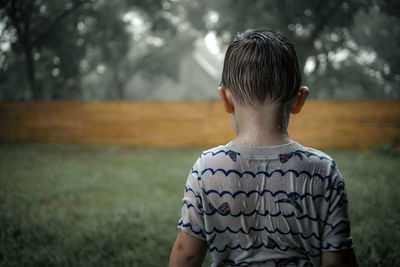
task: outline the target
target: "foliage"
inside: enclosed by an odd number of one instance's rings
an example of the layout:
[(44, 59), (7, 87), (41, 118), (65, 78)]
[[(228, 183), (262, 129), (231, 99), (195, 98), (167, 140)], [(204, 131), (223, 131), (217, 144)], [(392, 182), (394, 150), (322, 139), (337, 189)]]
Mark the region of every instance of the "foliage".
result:
[[(52, 85), (59, 89), (63, 88), (68, 91), (71, 95), (75, 95), (71, 90), (75, 91), (79, 89), (77, 85), (79, 70), (79, 60), (85, 52), (85, 46), (76, 44), (75, 43), (80, 36), (77, 30), (77, 19), (82, 13), (80, 9), (85, 10), (89, 8), (92, 3), (88, 1), (85, 6), (83, 1), (50, 1), (43, 3), (40, 1), (23, 1), (14, 0), (1, 2), (1, 17), (4, 29), (1, 36), (6, 40), (11, 42), (11, 48), (14, 53), (3, 53), (2, 70), (1, 75), (4, 81), (14, 76), (7, 76), (7, 68), (18, 69), (19, 75), (15, 77), (18, 81), (10, 81), (14, 87), (19, 81), (22, 88), (29, 86), (30, 90), (25, 90), (22, 95), (17, 96), (23, 98), (32, 97), (35, 99), (39, 99), (43, 97), (47, 82), (51, 76), (60, 76), (60, 84)], [(7, 57), (12, 57), (16, 60), (7, 61)], [(75, 19), (71, 19), (71, 14), (75, 15)], [(8, 66), (13, 63), (15, 63), (15, 65)], [(26, 73), (26, 75), (21, 75), (21, 73)]]
[[(150, 75), (157, 73), (176, 77), (177, 66), (170, 67), (172, 63), (176, 63), (192, 45), (193, 37), (189, 34), (183, 34), (177, 30), (177, 24), (173, 24), (168, 18), (168, 13), (160, 0), (142, 1), (66, 0), (56, 1), (44, 0), (34, 1), (13, 0), (0, 2), (0, 23), (3, 27), (1, 36), (4, 46), (0, 47), (0, 82), (2, 98), (12, 100), (73, 98), (78, 100), (89, 94), (98, 95), (102, 98), (123, 98), (125, 85), (129, 78), (140, 71)], [(124, 16), (130, 13), (148, 27), (141, 33), (142, 29), (132, 29), (132, 25)], [(180, 43), (178, 47), (153, 45), (152, 39), (164, 43)], [(106, 91), (103, 95), (97, 91)], [(144, 49), (139, 48), (144, 44)], [(172, 61), (165, 58), (173, 58)]]
[[(185, 180), (196, 158), (203, 149), (197, 148), (164, 149), (127, 147), (15, 144), (2, 144), (0, 148), (0, 250), (0, 266), (165, 266), (177, 232), (176, 225), (180, 212)], [(400, 186), (397, 171), (398, 156), (381, 150), (360, 151), (327, 151), (335, 159), (345, 178), (349, 197), (350, 213), (356, 253), (361, 266), (399, 266), (400, 212), (398, 204), (400, 200), (396, 190)], [(209, 257), (204, 266), (209, 266)]]
[(125, 99), (125, 89), (131, 78), (138, 73), (149, 80), (156, 76), (166, 76), (178, 80), (179, 65), (185, 55), (191, 51), (193, 42), (200, 36), (215, 30), (224, 48), (236, 33), (249, 29), (266, 28), (282, 32), (295, 43), (305, 74), (305, 82), (311, 87), (311, 98), (400, 98), (400, 55), (398, 47), (400, 32), (399, 3), (395, 0), (338, 0), (330, 1), (308, 0), (300, 1), (278, 0), (254, 0), (250, 2), (238, 0), (201, 1), (189, 0), (112, 1), (100, 0), (38, 0), (34, 1), (14, 0), (0, 0), (0, 100), (56, 99)]
[[(391, 18), (392, 14), (399, 16), (391, 7), (398, 7), (397, 2), (392, 0), (375, 1), (371, 0), (324, 1), (314, 0), (300, 1), (278, 0), (256, 0), (249, 3), (245, 1), (235, 0), (207, 1), (206, 5), (191, 1), (183, 1), (188, 10), (187, 15), (188, 20), (196, 27), (205, 31), (216, 31), (225, 44), (238, 32), (258, 28), (269, 29), (284, 33), (288, 38), (294, 42), (298, 52), (299, 59), (305, 70), (305, 79), (311, 88), (311, 97), (322, 98), (330, 97), (341, 98), (367, 98), (400, 97), (399, 87), (400, 73), (397, 66), (400, 58), (397, 47), (398, 43), (397, 33), (400, 29), (399, 22)], [(366, 66), (363, 59), (368, 52), (376, 53), (378, 58)], [(386, 83), (391, 84), (391, 90), (384, 89)], [(217, 18), (210, 24), (210, 15)], [(365, 39), (364, 31), (370, 31), (369, 35)], [(355, 19), (357, 25), (354, 27)]]
[(400, 12), (398, 12), (396, 17), (394, 10), (399, 10), (400, 10), (400, 7), (397, 1), (392, 4), (397, 3), (397, 9), (390, 9), (389, 1), (382, 1), (383, 3), (379, 6), (377, 5), (370, 8), (368, 12), (360, 12), (355, 18), (355, 24), (352, 30), (352, 35), (357, 43), (361, 44), (374, 55), (378, 58), (378, 59), (368, 64), (363, 64), (368, 68), (368, 72), (372, 74), (371, 76), (386, 83), (380, 82), (381, 86), (388, 95), (393, 95), (400, 98), (400, 51), (397, 47), (400, 42)]

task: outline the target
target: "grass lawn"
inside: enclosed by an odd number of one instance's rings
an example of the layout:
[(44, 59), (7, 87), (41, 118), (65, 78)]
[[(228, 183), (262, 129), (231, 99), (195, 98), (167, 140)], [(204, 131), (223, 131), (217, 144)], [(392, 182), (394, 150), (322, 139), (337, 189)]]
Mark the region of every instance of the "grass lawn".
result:
[[(204, 148), (176, 148), (172, 149), (102, 146), (50, 145), (28, 144), (0, 144), (0, 266), (166, 266), (171, 248), (177, 233), (176, 225), (179, 218), (185, 180), (195, 160)], [(334, 157), (346, 180), (349, 197), (353, 237), (360, 266), (400, 266), (400, 196), (397, 191), (400, 187), (400, 176), (397, 170), (400, 157), (390, 153), (385, 153), (374, 150), (360, 151), (331, 151), (327, 152)], [(209, 265), (208, 257), (204, 267)]]

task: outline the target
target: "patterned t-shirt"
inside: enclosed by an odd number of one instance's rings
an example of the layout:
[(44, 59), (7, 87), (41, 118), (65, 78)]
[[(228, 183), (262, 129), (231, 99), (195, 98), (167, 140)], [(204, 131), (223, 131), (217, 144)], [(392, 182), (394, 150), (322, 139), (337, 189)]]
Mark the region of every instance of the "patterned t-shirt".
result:
[(327, 155), (315, 149), (304, 147), (297, 142), (278, 146), (256, 148), (244, 147), (231, 142), (226, 145), (217, 147), (204, 152), (197, 160), (187, 179), (183, 201), (182, 215), (177, 227), (198, 238), (206, 241), (213, 260), (213, 266), (321, 266), (321, 252), (347, 249), (353, 247), (347, 208), (347, 197), (342, 176), (333, 160)]

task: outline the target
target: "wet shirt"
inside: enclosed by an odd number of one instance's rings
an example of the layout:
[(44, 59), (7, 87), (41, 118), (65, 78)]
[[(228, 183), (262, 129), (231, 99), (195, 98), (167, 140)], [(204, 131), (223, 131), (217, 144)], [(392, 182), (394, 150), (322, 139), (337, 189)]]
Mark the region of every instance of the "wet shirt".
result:
[(298, 143), (292, 143), (279, 146), (255, 148), (245, 147), (230, 142), (226, 145), (216, 147), (202, 153), (192, 168), (186, 182), (181, 217), (178, 226), (182, 231), (206, 241), (213, 260), (213, 266), (320, 266), (322, 252), (346, 249), (353, 247), (347, 210), (347, 197), (344, 181), (334, 161), (327, 155), (315, 149), (304, 147)]

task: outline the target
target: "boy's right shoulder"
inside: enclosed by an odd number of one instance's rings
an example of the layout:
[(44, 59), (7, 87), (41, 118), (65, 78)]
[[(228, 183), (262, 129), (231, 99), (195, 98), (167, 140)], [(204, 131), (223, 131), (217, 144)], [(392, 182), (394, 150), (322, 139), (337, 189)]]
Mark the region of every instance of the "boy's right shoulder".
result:
[(317, 149), (309, 147), (303, 147), (301, 151), (303, 154), (303, 155), (307, 157), (310, 162), (314, 162), (313, 163), (318, 165), (318, 162), (322, 163), (328, 163), (333, 166), (336, 166), (336, 164), (333, 158), (329, 155)]

